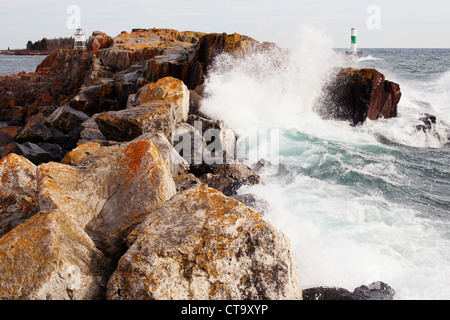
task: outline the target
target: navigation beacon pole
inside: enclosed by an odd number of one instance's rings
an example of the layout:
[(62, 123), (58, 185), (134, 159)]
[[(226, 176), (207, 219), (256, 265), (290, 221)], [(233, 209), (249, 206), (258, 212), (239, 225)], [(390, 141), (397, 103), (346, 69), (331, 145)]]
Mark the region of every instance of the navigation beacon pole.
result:
[(356, 57), (362, 57), (362, 51), (358, 51), (357, 48), (356, 42), (357, 38), (357, 32), (355, 28), (352, 28), (351, 31), (351, 46), (350, 51), (347, 51), (346, 54), (348, 55), (352, 55)]

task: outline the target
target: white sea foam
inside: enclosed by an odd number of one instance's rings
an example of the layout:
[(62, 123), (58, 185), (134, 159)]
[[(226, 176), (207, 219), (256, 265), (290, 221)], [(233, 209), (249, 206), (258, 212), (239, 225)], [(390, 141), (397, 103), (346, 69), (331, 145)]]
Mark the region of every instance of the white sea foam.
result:
[[(268, 159), (286, 165), (292, 173), (288, 178), (277, 178), (271, 175), (263, 176), (267, 184), (241, 188), (240, 193), (251, 192), (269, 201), (270, 209), (267, 218), (290, 238), (303, 288), (318, 286), (339, 286), (352, 290), (358, 286), (379, 280), (387, 282), (397, 291), (396, 299), (450, 299), (450, 240), (445, 221), (434, 220), (425, 213), (404, 204), (401, 200), (388, 199), (381, 189), (371, 188), (370, 182), (385, 184), (394, 188), (408, 188), (409, 181), (401, 164), (391, 152), (397, 151), (396, 144), (417, 148), (440, 148), (447, 142), (444, 138), (415, 130), (421, 115), (426, 112), (437, 115), (436, 131), (444, 136), (450, 122), (448, 80), (450, 72), (426, 86), (401, 79), (391, 72), (386, 77), (401, 84), (402, 95), (397, 118), (372, 121), (368, 120), (361, 126), (352, 127), (345, 121), (323, 120), (313, 111), (314, 100), (320, 95), (322, 84), (334, 67), (345, 66), (345, 61), (331, 49), (331, 42), (327, 37), (306, 26), (301, 32), (296, 47), (288, 52), (273, 50), (269, 52), (255, 52), (243, 58), (222, 55), (206, 80), (208, 98), (203, 101), (202, 111), (212, 117), (225, 120), (233, 129), (264, 128), (280, 129), (280, 154)], [(350, 175), (361, 180), (338, 182)], [(365, 151), (369, 147), (379, 148), (381, 153)], [(269, 148), (261, 142), (252, 148)]]
[(358, 57), (357, 62), (372, 61), (382, 61), (383, 59), (375, 57), (371, 56), (373, 55), (367, 55), (369, 56), (359, 58)]

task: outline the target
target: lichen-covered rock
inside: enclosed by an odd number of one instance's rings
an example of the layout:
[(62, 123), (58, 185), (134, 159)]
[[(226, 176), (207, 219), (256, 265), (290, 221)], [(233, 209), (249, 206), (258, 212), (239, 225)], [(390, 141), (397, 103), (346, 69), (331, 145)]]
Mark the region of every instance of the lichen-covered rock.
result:
[(28, 160), (13, 153), (0, 160), (0, 238), (5, 234), (20, 224), (39, 211), (39, 205), (37, 192), (36, 175), (36, 166)]
[(61, 210), (54, 210), (36, 214), (0, 239), (0, 299), (17, 300), (46, 300), (50, 299), (59, 300), (66, 299), (85, 300), (98, 299), (104, 297), (104, 289), (110, 267), (107, 260), (84, 231), (70, 219)]
[(141, 221), (146, 213), (159, 206), (176, 193), (175, 183), (167, 165), (152, 142), (147, 140), (140, 140), (123, 145), (104, 147), (97, 143), (88, 143), (81, 145), (66, 155), (61, 164), (51, 163), (39, 166), (38, 171), (39, 196), (41, 208), (46, 210), (59, 209), (63, 211), (89, 234), (99, 248), (109, 257), (116, 259), (123, 251), (123, 242), (127, 229)]
[(216, 190), (205, 187), (196, 187), (177, 194), (160, 208), (150, 213), (145, 221), (134, 230), (127, 239), (131, 246), (120, 260), (117, 268), (109, 280), (107, 290), (107, 299), (136, 299), (228, 299), (232, 300), (249, 299), (302, 299), (301, 290), (288, 239), (257, 213), (236, 200), (225, 196)]
[(152, 133), (145, 134), (132, 141), (147, 140), (152, 142), (161, 155), (163, 159), (168, 166), (171, 173), (174, 178), (180, 175), (185, 174), (189, 169), (189, 165), (187, 161), (174, 149), (172, 145), (167, 138), (162, 132), (158, 132)]
[(157, 100), (163, 100), (169, 102), (175, 106), (176, 123), (187, 122), (189, 110), (189, 91), (185, 84), (180, 80), (170, 77), (165, 77), (154, 83), (146, 85), (139, 89), (135, 97), (135, 105), (138, 105)]
[(130, 141), (146, 133), (162, 131), (169, 139), (175, 129), (175, 109), (173, 104), (161, 100), (157, 100), (152, 102), (148, 102), (139, 106), (118, 111), (111, 111), (99, 115), (95, 120), (101, 132), (107, 140), (122, 141)]

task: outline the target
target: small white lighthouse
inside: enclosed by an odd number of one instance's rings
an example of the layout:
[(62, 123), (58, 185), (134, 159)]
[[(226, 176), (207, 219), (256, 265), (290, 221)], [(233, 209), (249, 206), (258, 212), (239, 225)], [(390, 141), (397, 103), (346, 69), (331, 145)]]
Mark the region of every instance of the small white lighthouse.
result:
[(75, 36), (74, 49), (84, 49), (85, 47), (86, 41), (81, 27), (79, 27), (76, 29)]
[(351, 31), (351, 46), (350, 51), (347, 51), (346, 54), (348, 55), (352, 55), (357, 57), (361, 57), (362, 55), (362, 51), (358, 51), (357, 48), (356, 42), (357, 38), (357, 32), (355, 28), (352, 28)]

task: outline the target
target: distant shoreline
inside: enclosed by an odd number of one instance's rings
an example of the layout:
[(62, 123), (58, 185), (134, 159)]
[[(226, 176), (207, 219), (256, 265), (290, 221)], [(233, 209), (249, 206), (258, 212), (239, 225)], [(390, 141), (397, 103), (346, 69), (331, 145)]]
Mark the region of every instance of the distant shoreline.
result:
[(18, 50), (0, 50), (0, 55), (19, 55), (26, 56), (45, 55), (49, 55), (50, 53), (50, 51), (37, 51), (22, 49)]

